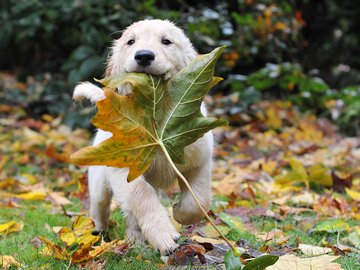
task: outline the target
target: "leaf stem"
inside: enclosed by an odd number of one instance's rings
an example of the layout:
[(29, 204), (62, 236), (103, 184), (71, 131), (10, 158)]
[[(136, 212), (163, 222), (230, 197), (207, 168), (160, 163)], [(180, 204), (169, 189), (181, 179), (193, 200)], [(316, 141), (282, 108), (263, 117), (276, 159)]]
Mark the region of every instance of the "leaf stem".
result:
[(160, 142), (159, 144), (170, 164), (176, 173), (180, 178), (188, 189), (195, 201), (197, 205), (203, 213), (204, 214), (206, 218), (218, 233), (223, 239), (230, 247), (235, 253), (236, 249), (236, 248), (224, 235), (217, 227), (207, 213), (208, 212), (204, 209), (199, 201), (198, 197), (196, 195), (193, 191), (188, 181), (187, 180), (178, 169), (172, 160), (164, 144)]

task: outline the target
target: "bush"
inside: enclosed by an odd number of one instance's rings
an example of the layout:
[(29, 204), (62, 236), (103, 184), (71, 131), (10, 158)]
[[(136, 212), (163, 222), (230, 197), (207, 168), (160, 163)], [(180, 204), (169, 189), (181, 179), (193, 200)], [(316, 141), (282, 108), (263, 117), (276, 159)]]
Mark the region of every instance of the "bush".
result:
[[(299, 64), (284, 63), (280, 64), (268, 64), (263, 68), (255, 72), (248, 75), (233, 75), (228, 80), (234, 93), (239, 91), (239, 102), (237, 112), (248, 112), (249, 108), (261, 99), (278, 99), (289, 100), (303, 112), (310, 111), (318, 115), (326, 116), (336, 122), (341, 129), (348, 134), (353, 135), (360, 134), (360, 121), (359, 117), (360, 113), (360, 86), (346, 87), (338, 90), (329, 88), (331, 87), (317, 76), (318, 71), (312, 71), (306, 74)], [(229, 109), (228, 113), (232, 114)]]
[[(360, 81), (360, 62), (359, 51), (360, 45), (357, 36), (359, 17), (356, 12), (359, 4), (352, 1), (320, 0), (315, 2), (306, 0), (296, 1), (244, 0), (218, 1), (214, 4), (210, 1), (196, 1), (182, 0), (166, 1), (148, 0), (144, 1), (108, 0), (59, 0), (3, 0), (0, 9), (0, 69), (15, 72), (21, 81), (26, 81), (29, 74), (42, 81), (41, 77), (50, 76), (52, 81), (47, 82), (44, 90), (38, 98), (43, 105), (41, 111), (29, 109), (37, 118), (42, 113), (56, 113), (71, 104), (70, 95), (76, 82), (102, 77), (109, 46), (112, 40), (120, 36), (120, 31), (133, 22), (145, 18), (156, 18), (173, 20), (187, 32), (200, 53), (210, 52), (214, 47), (226, 44), (228, 46), (218, 66), (217, 74), (225, 78), (230, 78), (230, 82), (221, 84), (215, 91), (226, 93), (239, 90), (236, 85), (241, 84), (241, 80), (233, 80), (245, 73), (247, 86), (241, 95), (249, 99), (241, 106), (245, 107), (256, 98), (269, 97), (261, 88), (273, 89), (271, 94), (281, 98), (290, 98), (302, 108), (312, 108), (315, 112), (331, 114), (323, 102), (317, 102), (324, 93), (336, 93), (338, 98), (347, 98), (341, 91), (329, 90), (329, 84), (333, 88), (342, 89), (349, 85), (358, 85)], [(346, 108), (354, 108), (341, 118), (341, 126), (347, 126), (356, 112), (354, 98), (344, 102)], [(319, 70), (316, 76), (310, 72), (315, 69)], [(279, 86), (282, 91), (275, 91), (275, 85)], [(82, 125), (81, 121), (67, 124)], [(261, 91), (257, 95), (252, 96), (257, 90)], [(299, 63), (299, 66), (291, 64), (286, 63)], [(65, 119), (71, 119), (65, 113)], [(275, 78), (276, 72), (281, 72)]]

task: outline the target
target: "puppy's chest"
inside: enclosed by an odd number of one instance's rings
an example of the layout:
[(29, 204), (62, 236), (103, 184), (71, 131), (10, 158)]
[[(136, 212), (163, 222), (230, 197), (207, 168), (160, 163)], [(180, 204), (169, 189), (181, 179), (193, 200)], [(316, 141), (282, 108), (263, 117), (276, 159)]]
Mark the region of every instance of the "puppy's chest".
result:
[(153, 187), (158, 188), (166, 188), (170, 186), (177, 178), (175, 171), (172, 168), (169, 162), (164, 155), (161, 150), (158, 150), (156, 154), (153, 162), (150, 167), (145, 173), (144, 175), (146, 179)]

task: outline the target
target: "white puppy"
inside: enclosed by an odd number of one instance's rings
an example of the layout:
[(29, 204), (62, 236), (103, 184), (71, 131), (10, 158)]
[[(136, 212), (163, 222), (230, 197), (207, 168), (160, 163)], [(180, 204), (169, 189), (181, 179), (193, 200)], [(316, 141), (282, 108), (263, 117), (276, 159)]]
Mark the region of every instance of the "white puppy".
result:
[[(176, 241), (180, 236), (172, 224), (167, 211), (161, 204), (156, 192), (157, 188), (166, 188), (178, 178), (166, 159), (159, 150), (153, 163), (146, 173), (128, 184), (127, 180), (128, 168), (118, 168), (102, 166), (92, 166), (88, 168), (90, 198), (91, 202), (90, 215), (94, 222), (98, 231), (106, 230), (109, 217), (110, 202), (112, 197), (118, 202), (127, 219), (126, 237), (138, 241), (146, 240), (163, 254), (173, 251), (178, 245)], [(107, 64), (106, 75), (114, 75), (129, 72), (143, 72), (155, 75), (164, 75), (169, 78), (178, 72), (196, 57), (197, 53), (183, 31), (170, 22), (161, 20), (144, 20), (133, 24), (125, 30), (121, 38), (114, 42)], [(213, 140), (212, 132), (208, 132), (199, 140), (185, 148), (186, 165), (177, 167), (186, 177), (205, 210), (209, 208), (210, 202), (210, 189), (212, 162)], [(192, 224), (201, 220), (203, 215), (185, 186), (180, 179), (181, 201), (173, 206), (174, 217), (180, 224)], [(103, 90), (90, 83), (81, 83), (74, 89), (73, 99), (78, 100), (85, 97), (95, 102), (104, 98)], [(108, 132), (99, 129), (92, 145), (97, 145), (113, 135)], [(131, 89), (118, 89), (120, 94), (128, 94)], [(202, 113), (206, 116), (206, 110), (203, 104), (201, 108)]]

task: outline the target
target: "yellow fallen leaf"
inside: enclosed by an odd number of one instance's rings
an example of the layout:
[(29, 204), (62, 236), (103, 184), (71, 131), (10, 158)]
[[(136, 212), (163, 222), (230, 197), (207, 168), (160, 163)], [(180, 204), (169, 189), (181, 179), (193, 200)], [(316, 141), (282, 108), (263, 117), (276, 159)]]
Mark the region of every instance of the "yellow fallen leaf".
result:
[(19, 267), (17, 268), (23, 267), (13, 256), (7, 255), (0, 255), (0, 265), (1, 269), (6, 269), (4, 270), (10, 269), (11, 266)]
[(345, 188), (346, 193), (350, 196), (353, 200), (360, 201), (360, 192), (355, 191), (348, 188)]
[(36, 144), (41, 144), (45, 143), (46, 139), (46, 137), (39, 133), (27, 127), (26, 126), (23, 130), (23, 132), (25, 136), (29, 141), (36, 142)]
[(332, 187), (333, 183), (331, 173), (327, 168), (320, 164), (316, 164), (308, 168), (309, 175), (310, 177), (310, 181), (315, 183), (320, 184), (325, 187)]
[(37, 180), (34, 175), (26, 173), (24, 173), (20, 175), (19, 180), (22, 184), (31, 185), (35, 184), (36, 182), (37, 184)]
[(9, 187), (13, 186), (18, 183), (16, 179), (12, 178), (7, 178), (7, 179), (0, 181), (0, 190), (3, 190), (8, 188)]
[(332, 262), (341, 256), (320, 255), (322, 256), (306, 258), (302, 258), (292, 255), (286, 254), (288, 255), (280, 256), (279, 260), (273, 265), (266, 268), (266, 270), (295, 270), (293, 269), (300, 270), (342, 270), (340, 264)]
[(276, 110), (276, 108), (271, 107), (265, 111), (266, 115), (266, 120), (265, 122), (268, 127), (274, 129), (278, 129), (282, 127), (282, 120), (279, 116), (279, 114)]
[(96, 246), (94, 249), (89, 252), (90, 256), (95, 257), (93, 258), (100, 256), (106, 252), (118, 247), (122, 247), (125, 249), (129, 248), (128, 247), (128, 244), (123, 240), (118, 239), (110, 242), (103, 242), (100, 246)]
[(307, 188), (308, 190), (309, 188), (309, 177), (306, 170), (304, 166), (299, 160), (295, 158), (291, 158), (289, 161), (290, 165), (292, 169), (299, 177), (305, 184)]
[(304, 255), (311, 256), (316, 256), (324, 254), (329, 253), (332, 251), (330, 248), (316, 246), (304, 244), (299, 244), (299, 247), (298, 247)]
[(11, 221), (9, 222), (4, 224), (0, 224), (0, 235), (4, 234), (5, 235), (9, 234), (8, 233), (21, 231), (23, 228), (23, 223), (21, 222)]
[(66, 246), (70, 246), (71, 245), (75, 242), (76, 242), (75, 235), (71, 230), (71, 229), (67, 227), (63, 227), (58, 233), (60, 238), (66, 245)]
[(67, 227), (62, 228), (58, 233), (61, 240), (68, 246), (72, 245), (75, 242), (79, 244), (88, 245), (92, 245), (99, 241), (100, 240), (100, 236), (96, 236), (92, 235), (92, 231), (95, 227), (93, 221), (88, 217), (78, 216), (73, 223), (72, 227), (71, 229)]
[(91, 232), (94, 227), (94, 225), (91, 219), (87, 217), (77, 217), (74, 222), (72, 228), (65, 227), (60, 230), (58, 234), (67, 247), (72, 246), (71, 251), (67, 248), (64, 248), (56, 244), (44, 237), (38, 237), (45, 245), (44, 249), (41, 252), (42, 255), (51, 256), (59, 260), (68, 260), (75, 264), (93, 259), (100, 256), (109, 250), (119, 254), (127, 249), (128, 245), (122, 240), (115, 240), (109, 243), (102, 242), (100, 246), (94, 247), (94, 244), (100, 240), (100, 236), (92, 236)]
[(31, 191), (29, 192), (16, 195), (17, 198), (25, 200), (44, 200), (47, 194), (46, 192), (42, 191)]
[(268, 161), (264, 161), (264, 163), (262, 163), (262, 170), (270, 175), (274, 175), (273, 174), (278, 164), (277, 161), (269, 160)]

